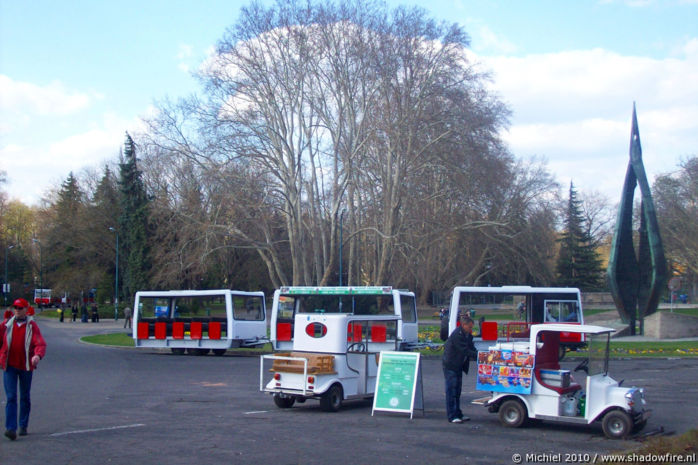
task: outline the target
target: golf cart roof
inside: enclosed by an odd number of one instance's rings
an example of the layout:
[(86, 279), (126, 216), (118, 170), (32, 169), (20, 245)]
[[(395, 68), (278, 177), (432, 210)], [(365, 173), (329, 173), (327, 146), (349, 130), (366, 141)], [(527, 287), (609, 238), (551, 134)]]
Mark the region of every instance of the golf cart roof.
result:
[(611, 333), (615, 331), (613, 328), (591, 325), (585, 325), (550, 323), (552, 324), (535, 324), (530, 327), (530, 336), (532, 341), (535, 341), (538, 333), (546, 331), (559, 332), (573, 333), (596, 334)]

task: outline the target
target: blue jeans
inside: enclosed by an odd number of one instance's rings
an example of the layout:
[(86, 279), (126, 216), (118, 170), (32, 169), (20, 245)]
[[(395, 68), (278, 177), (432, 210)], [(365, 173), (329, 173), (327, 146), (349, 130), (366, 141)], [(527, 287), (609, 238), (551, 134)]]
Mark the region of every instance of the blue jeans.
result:
[(460, 408), (460, 399), (462, 387), (462, 371), (460, 370), (456, 371), (443, 368), (445, 383), (446, 409), (449, 422), (450, 421), (456, 418), (462, 418), (463, 414)]
[(31, 406), (30, 394), (33, 371), (19, 370), (13, 367), (8, 366), (4, 374), (4, 387), (7, 399), (5, 412), (6, 416), (5, 426), (7, 430), (17, 431), (17, 399), (18, 395), (17, 388), (19, 382), (20, 405), (19, 414), (19, 427), (26, 429), (28, 425)]

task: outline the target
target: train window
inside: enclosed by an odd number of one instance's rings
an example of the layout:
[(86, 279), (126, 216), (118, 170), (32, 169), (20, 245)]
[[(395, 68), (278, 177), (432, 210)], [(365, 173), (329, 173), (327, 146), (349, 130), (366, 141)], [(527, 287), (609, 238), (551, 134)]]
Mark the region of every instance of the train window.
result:
[(233, 315), (235, 320), (259, 321), (264, 320), (263, 303), (261, 296), (233, 296)]
[(415, 297), (410, 295), (401, 295), (400, 297), (402, 318), (403, 322), (408, 323), (414, 323), (417, 321), (416, 310), (416, 306)]

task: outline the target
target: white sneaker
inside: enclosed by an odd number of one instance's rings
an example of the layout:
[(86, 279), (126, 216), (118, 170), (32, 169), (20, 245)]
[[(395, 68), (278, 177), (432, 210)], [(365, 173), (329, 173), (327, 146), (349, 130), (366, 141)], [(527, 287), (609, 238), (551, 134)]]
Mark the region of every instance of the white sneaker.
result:
[(461, 423), (464, 421), (459, 418), (455, 418), (450, 421), (452, 423)]

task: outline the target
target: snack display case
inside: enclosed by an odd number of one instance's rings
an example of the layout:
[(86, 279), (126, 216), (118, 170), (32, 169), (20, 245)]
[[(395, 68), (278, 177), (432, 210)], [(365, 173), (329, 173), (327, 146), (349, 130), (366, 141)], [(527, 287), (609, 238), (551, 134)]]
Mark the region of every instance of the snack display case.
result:
[(531, 390), (532, 371), (534, 363), (534, 357), (529, 352), (527, 343), (500, 343), (495, 346), (490, 347), (488, 351), (482, 351), (478, 353), (478, 371), (476, 387), (480, 390), (495, 392), (503, 392), (525, 394), (530, 394)]

